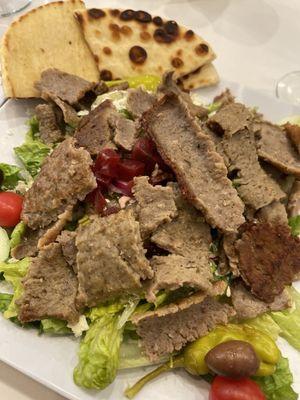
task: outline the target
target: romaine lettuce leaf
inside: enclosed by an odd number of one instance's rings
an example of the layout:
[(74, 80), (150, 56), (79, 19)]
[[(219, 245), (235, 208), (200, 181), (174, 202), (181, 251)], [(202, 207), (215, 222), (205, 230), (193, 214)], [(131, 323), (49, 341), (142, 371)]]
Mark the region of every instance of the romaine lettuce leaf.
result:
[(115, 378), (119, 362), (119, 351), (122, 338), (123, 329), (118, 329), (118, 325), (119, 315), (107, 313), (94, 321), (87, 332), (85, 338), (81, 341), (79, 353), (79, 362), (74, 371), (74, 380), (77, 385), (87, 388), (103, 389), (112, 382)]
[(13, 295), (12, 294), (4, 293), (0, 293), (0, 312), (3, 313), (6, 311), (10, 304), (13, 297)]
[(280, 335), (289, 342), (292, 346), (298, 350), (300, 350), (300, 293), (294, 288), (292, 287), (288, 289), (292, 298), (294, 303), (294, 307), (289, 310), (280, 311), (271, 313), (271, 316), (276, 323), (281, 329)]
[(269, 376), (263, 377), (257, 377), (253, 378), (260, 386), (266, 396), (267, 400), (298, 400), (298, 395), (294, 391), (291, 386), (293, 382), (293, 377), (290, 371), (289, 366), (288, 359), (281, 357), (277, 366), (277, 368), (274, 374)]
[(41, 320), (41, 325), (40, 329), (41, 333), (43, 333), (55, 335), (63, 335), (70, 334), (72, 333), (71, 329), (67, 327), (67, 322), (65, 321), (60, 320), (52, 318), (47, 318), (49, 319), (45, 319)]
[(24, 259), (14, 263), (8, 263), (0, 262), (0, 272), (3, 272), (5, 280), (12, 284), (14, 289), (14, 293), (11, 301), (7, 309), (4, 313), (4, 317), (8, 319), (18, 316), (18, 307), (15, 302), (16, 300), (20, 298), (23, 292), (23, 287), (21, 283), (22, 279), (26, 274), (29, 266), (30, 261), (29, 258), (24, 258)]
[(296, 215), (298, 216), (290, 217), (288, 222), (291, 229), (293, 237), (294, 236), (299, 236), (300, 234), (300, 215)]
[(28, 121), (29, 130), (27, 133), (26, 137), (26, 141), (28, 141), (37, 140), (39, 137), (39, 124), (38, 120), (36, 116), (32, 116)]
[(21, 169), (17, 166), (4, 163), (0, 163), (0, 169), (3, 175), (3, 178), (1, 183), (0, 181), (0, 186), (2, 190), (10, 190), (14, 189), (17, 185), (19, 180), (22, 180), (20, 173)]
[(281, 329), (269, 314), (265, 313), (255, 318), (245, 321), (244, 324), (247, 325), (251, 326), (265, 332), (275, 340), (277, 339), (281, 332)]
[(47, 146), (38, 140), (26, 141), (23, 145), (14, 148), (15, 153), (24, 165), (24, 166), (33, 178), (38, 174), (43, 161), (48, 154), (49, 154), (51, 149)]
[(26, 169), (32, 177), (35, 177), (38, 173), (44, 159), (50, 152), (51, 148), (43, 143), (39, 139), (39, 126), (37, 118), (34, 116), (28, 121), (29, 129), (27, 133), (25, 142), (23, 145), (14, 148), (15, 153), (21, 161)]
[(107, 314), (115, 314), (123, 310), (125, 305), (123, 301), (119, 301), (117, 302), (112, 302), (89, 309), (86, 313), (86, 317), (90, 319), (92, 323), (93, 322), (98, 319)]
[(119, 362), (119, 356), (120, 346), (122, 341), (124, 328), (126, 322), (134, 311), (139, 300), (132, 300), (126, 305), (121, 301), (114, 304), (104, 305), (91, 310), (88, 317), (92, 322), (90, 327), (80, 345), (79, 356), (79, 362), (74, 371), (74, 380), (77, 385), (87, 388), (103, 389), (111, 383), (115, 378)]
[(25, 232), (26, 228), (26, 226), (24, 222), (22, 221), (18, 223), (13, 230), (10, 237), (10, 248), (12, 249), (18, 245), (19, 245)]

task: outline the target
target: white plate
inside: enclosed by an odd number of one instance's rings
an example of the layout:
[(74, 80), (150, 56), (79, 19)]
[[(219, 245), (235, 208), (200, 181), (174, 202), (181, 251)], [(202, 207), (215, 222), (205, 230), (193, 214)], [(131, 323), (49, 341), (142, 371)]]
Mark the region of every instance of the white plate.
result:
[[(45, 335), (39, 336), (36, 331), (23, 329), (0, 317), (0, 359), (10, 365), (68, 398), (76, 400), (89, 400), (93, 399), (106, 400), (118, 400), (125, 399), (123, 392), (126, 387), (134, 382), (145, 373), (146, 369), (142, 368), (120, 372), (114, 383), (105, 390), (101, 392), (82, 390), (73, 383), (72, 376), (73, 369), (77, 362), (78, 341), (69, 337), (50, 337)], [(193, 378), (183, 371), (176, 371), (161, 376), (143, 389), (141, 393), (137, 396), (135, 400), (165, 400), (169, 399), (176, 400), (202, 400), (207, 399), (208, 385), (200, 379)], [(16, 163), (13, 153), (13, 147), (22, 144), (26, 130), (25, 122), (35, 102), (26, 100), (9, 100), (0, 110), (0, 162)], [(269, 98), (259, 93), (241, 86), (228, 82), (221, 84), (218, 88), (199, 90), (200, 95), (208, 101), (224, 87), (230, 87), (239, 100), (250, 106), (259, 106), (259, 110), (264, 113), (267, 118), (276, 122), (289, 115), (300, 114), (300, 110), (290, 105), (281, 103), (274, 98)], [(294, 375), (294, 388), (300, 394), (300, 353), (294, 350), (283, 340), (279, 340), (280, 347), (284, 355), (288, 356)]]

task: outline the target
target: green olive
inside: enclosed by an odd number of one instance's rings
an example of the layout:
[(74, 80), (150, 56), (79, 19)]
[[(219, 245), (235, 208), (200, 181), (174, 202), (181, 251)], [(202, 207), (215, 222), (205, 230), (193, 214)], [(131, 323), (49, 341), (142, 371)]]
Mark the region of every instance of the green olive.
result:
[(235, 378), (242, 377), (248, 377), (254, 375), (257, 371), (260, 364), (259, 358), (258, 358), (252, 345), (248, 342), (237, 340), (231, 340), (218, 345), (208, 352), (205, 357), (205, 361), (208, 368), (214, 373)]

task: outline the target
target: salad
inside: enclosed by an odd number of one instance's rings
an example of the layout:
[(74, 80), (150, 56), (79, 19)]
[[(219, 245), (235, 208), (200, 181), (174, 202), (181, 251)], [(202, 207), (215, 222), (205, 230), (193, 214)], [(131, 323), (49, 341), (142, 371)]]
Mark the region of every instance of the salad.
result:
[(25, 143), (14, 149), (22, 167), (0, 163), (0, 279), (8, 285), (0, 295), (0, 311), (20, 329), (32, 328), (48, 335), (74, 335), (79, 338), (78, 363), (73, 373), (75, 383), (84, 388), (102, 390), (113, 382), (120, 369), (151, 365), (155, 368), (123, 394), (131, 399), (156, 377), (164, 372), (180, 368), (211, 383), (210, 400), (297, 399), (288, 360), (283, 357), (276, 343), (279, 335), (300, 351), (300, 295), (291, 283), (299, 279), (300, 189), (300, 127), (295, 120), (278, 125), (266, 121), (257, 111), (237, 102), (228, 89), (208, 105), (201, 104), (177, 86), (169, 72), (162, 79), (150, 75), (115, 81), (94, 83), (55, 69), (43, 71), (37, 87), (43, 100), (30, 120)]

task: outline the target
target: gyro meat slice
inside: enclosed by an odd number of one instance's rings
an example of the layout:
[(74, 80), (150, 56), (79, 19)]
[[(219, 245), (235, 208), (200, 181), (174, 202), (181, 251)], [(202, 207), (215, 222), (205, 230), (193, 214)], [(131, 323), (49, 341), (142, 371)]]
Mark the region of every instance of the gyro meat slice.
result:
[(142, 237), (147, 237), (157, 229), (161, 225), (166, 222), (170, 222), (177, 214), (177, 209), (175, 203), (173, 190), (169, 187), (163, 187), (159, 185), (153, 186), (148, 182), (148, 177), (145, 176), (141, 177), (134, 178), (134, 183), (133, 190), (134, 196), (137, 201), (137, 206), (136, 210), (138, 215)]
[(135, 118), (139, 117), (153, 105), (156, 99), (155, 95), (149, 93), (141, 88), (136, 88), (138, 89), (130, 89), (128, 90), (128, 94), (126, 108)]
[(21, 322), (28, 322), (38, 320), (45, 318), (55, 318), (65, 320), (71, 323), (76, 323), (79, 318), (79, 313), (76, 308), (75, 303), (78, 285), (77, 278), (72, 269), (67, 263), (63, 255), (60, 243), (52, 243), (39, 252), (38, 256), (32, 259), (28, 272), (23, 281), (24, 293), (17, 302), (19, 306), (19, 312), (18, 317)]
[(137, 332), (141, 339), (141, 346), (145, 354), (149, 359), (154, 361), (165, 355), (181, 350), (187, 343), (207, 334), (219, 324), (227, 324), (230, 318), (235, 315), (234, 309), (230, 305), (220, 303), (214, 298), (201, 293), (197, 293), (176, 303), (172, 303), (156, 310), (147, 312), (141, 315), (139, 314), (133, 317), (133, 322), (136, 326)]
[(64, 137), (63, 133), (60, 126), (54, 106), (50, 104), (39, 104), (35, 109), (36, 116), (39, 123), (39, 133), (41, 141), (46, 144), (52, 144), (58, 141), (61, 141)]
[(92, 217), (89, 223), (79, 227), (76, 239), (76, 246), (78, 250), (76, 261), (78, 270), (79, 290), (77, 300), (79, 305), (92, 307), (102, 302), (121, 296), (127, 296), (133, 293), (139, 293), (142, 289), (142, 280), (153, 277), (153, 272), (148, 261), (145, 256), (145, 252), (141, 238), (139, 227), (139, 223), (135, 220), (132, 209), (126, 209), (114, 214), (104, 217), (96, 216)]
[(44, 162), (39, 173), (30, 189), (26, 192), (24, 200), (21, 218), (30, 228), (35, 229), (47, 226), (52, 222), (57, 220), (58, 216), (66, 211), (67, 207), (74, 205), (79, 200), (83, 200), (87, 194), (93, 190), (96, 186), (96, 180), (91, 170), (92, 160), (87, 151), (81, 148), (76, 148), (74, 139), (69, 137), (57, 146)]
[(283, 126), (283, 127), (287, 135), (295, 147), (299, 154), (300, 154), (300, 126), (298, 125), (287, 123)]
[(174, 94), (164, 96), (147, 112), (143, 116), (143, 124), (145, 131), (149, 134), (156, 144), (157, 148), (165, 162), (173, 169), (183, 193), (196, 208), (202, 211), (206, 219), (213, 227), (217, 227), (224, 232), (234, 232), (244, 221), (243, 212), (244, 206), (227, 176), (227, 170), (223, 160), (217, 152), (213, 143), (210, 139), (201, 129), (189, 112), (184, 102)]
[(51, 68), (42, 72), (40, 81), (35, 84), (36, 88), (40, 91), (41, 97), (46, 100), (52, 99), (53, 95), (57, 97), (71, 105), (77, 104), (81, 98), (83, 98), (85, 94), (95, 88), (96, 84), (95, 82), (90, 82), (78, 76), (66, 73), (55, 68)]
[(228, 168), (231, 172), (235, 172), (237, 176), (236, 181), (236, 188), (240, 196), (246, 205), (255, 210), (257, 210), (275, 201), (283, 199), (286, 195), (281, 189), (277, 182), (270, 177), (263, 169), (260, 165), (256, 151), (254, 135), (252, 131), (247, 129), (245, 129), (236, 133), (230, 137), (224, 137), (222, 141), (222, 146), (227, 158)]
[(260, 121), (255, 124), (253, 128), (255, 132), (257, 150), (259, 157), (285, 173), (294, 175), (300, 178), (300, 159), (299, 154), (290, 140), (282, 128), (279, 126), (266, 121)]
[(290, 285), (292, 282), (296, 273), (300, 271), (300, 260), (299, 256), (300, 242), (298, 238), (292, 237), (290, 229), (285, 225), (265, 223), (249, 224), (246, 226), (242, 235), (235, 245), (238, 254), (239, 262), (239, 270), (242, 278), (253, 294), (261, 300), (268, 303), (272, 303), (275, 299), (284, 289), (285, 285)]
[(246, 319), (254, 318), (269, 311), (278, 311), (286, 309), (292, 306), (292, 302), (291, 297), (286, 289), (281, 293), (277, 295), (272, 303), (267, 303), (262, 301), (255, 296), (249, 291), (247, 289), (243, 283), (238, 281), (231, 286), (231, 297), (233, 305), (237, 314), (237, 318), (241, 320)]
[(237, 132), (249, 127), (251, 123), (252, 119), (252, 115), (248, 108), (244, 105), (240, 103), (230, 102), (219, 109), (208, 121), (208, 126), (216, 133), (221, 136), (231, 136)]

